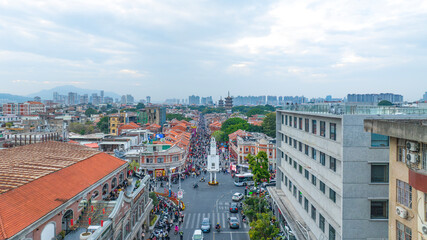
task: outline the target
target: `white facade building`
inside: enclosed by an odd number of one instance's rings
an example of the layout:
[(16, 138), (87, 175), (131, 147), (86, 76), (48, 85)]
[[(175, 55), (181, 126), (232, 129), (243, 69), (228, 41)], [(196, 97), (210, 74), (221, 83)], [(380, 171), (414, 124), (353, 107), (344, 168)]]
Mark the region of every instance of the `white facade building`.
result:
[[(389, 158), (388, 137), (364, 132), (363, 120), (367, 118), (399, 118), (403, 115), (378, 115), (373, 112), (369, 114), (363, 111), (359, 112), (353, 107), (350, 112), (345, 109), (340, 109), (339, 114), (329, 111), (320, 113), (319, 109), (301, 109), (283, 110), (277, 110), (277, 188), (269, 188), (276, 212), (283, 224), (283, 228), (291, 230), (297, 239), (386, 239), (388, 235), (388, 164)], [(417, 111), (410, 110), (417, 114), (425, 110)], [(418, 115), (412, 118), (418, 118), (423, 117)]]

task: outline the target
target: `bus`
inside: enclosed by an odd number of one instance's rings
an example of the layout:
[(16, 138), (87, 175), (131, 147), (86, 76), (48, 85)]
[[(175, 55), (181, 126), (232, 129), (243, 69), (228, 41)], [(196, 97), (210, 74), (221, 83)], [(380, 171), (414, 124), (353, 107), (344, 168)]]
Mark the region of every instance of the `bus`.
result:
[(236, 174), (234, 178), (234, 182), (235, 186), (249, 186), (254, 184), (253, 175), (252, 173), (244, 173), (242, 174)]

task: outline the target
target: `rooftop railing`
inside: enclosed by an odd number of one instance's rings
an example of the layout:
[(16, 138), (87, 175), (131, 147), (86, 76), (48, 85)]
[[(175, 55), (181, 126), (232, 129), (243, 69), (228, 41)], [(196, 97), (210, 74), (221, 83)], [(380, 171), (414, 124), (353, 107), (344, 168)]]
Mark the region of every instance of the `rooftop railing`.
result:
[(341, 115), (416, 115), (427, 114), (427, 108), (409, 107), (382, 106), (368, 106), (354, 105), (332, 104), (306, 104), (300, 105), (296, 104), (294, 105), (287, 105), (282, 108), (284, 110), (303, 112), (324, 114)]

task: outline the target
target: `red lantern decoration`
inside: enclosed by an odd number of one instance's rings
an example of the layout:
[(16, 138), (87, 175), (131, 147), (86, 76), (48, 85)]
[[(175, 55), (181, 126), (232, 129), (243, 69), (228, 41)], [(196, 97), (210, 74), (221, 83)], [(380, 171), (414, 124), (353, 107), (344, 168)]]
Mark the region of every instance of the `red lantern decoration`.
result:
[(136, 171), (136, 165), (134, 168), (134, 171)]
[(105, 208), (103, 208), (103, 214), (105, 214)]
[(73, 219), (70, 220), (70, 225), (73, 226)]
[(103, 220), (101, 220), (101, 227), (103, 227)]
[(91, 225), (91, 218), (88, 218), (88, 225)]
[(92, 204), (91, 208), (91, 212), (95, 211), (94, 210), (94, 206)]

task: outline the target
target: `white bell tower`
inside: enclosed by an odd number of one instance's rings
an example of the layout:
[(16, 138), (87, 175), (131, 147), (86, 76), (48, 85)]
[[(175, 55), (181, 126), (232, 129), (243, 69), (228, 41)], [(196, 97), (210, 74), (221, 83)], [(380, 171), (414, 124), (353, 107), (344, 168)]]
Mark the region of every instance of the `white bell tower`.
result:
[(215, 138), (212, 137), (211, 139), (210, 146), (210, 153), (208, 156), (208, 160), (207, 171), (209, 171), (210, 177), (209, 185), (216, 185), (218, 184), (216, 176), (216, 173), (219, 172), (219, 155), (217, 155), (216, 147), (216, 143)]

